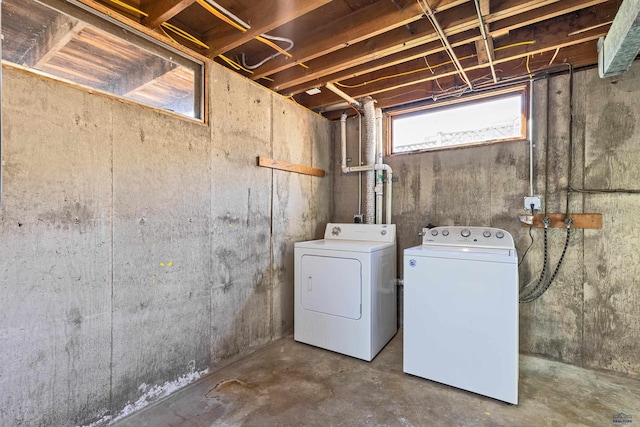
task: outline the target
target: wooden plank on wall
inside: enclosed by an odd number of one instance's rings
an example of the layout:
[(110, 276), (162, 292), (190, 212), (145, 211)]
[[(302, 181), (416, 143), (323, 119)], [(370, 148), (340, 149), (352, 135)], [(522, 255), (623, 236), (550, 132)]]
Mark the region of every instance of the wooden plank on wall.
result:
[[(574, 220), (570, 228), (587, 229), (602, 229), (602, 214), (571, 214), (568, 216)], [(550, 221), (549, 228), (566, 228), (565, 220), (566, 216), (565, 214), (548, 214)], [(533, 216), (533, 221), (531, 225), (534, 227), (544, 227), (543, 220), (546, 214), (537, 214)], [(529, 223), (522, 222), (522, 227), (528, 227)], [(532, 216), (528, 215), (525, 219), (530, 220)]]
[(288, 162), (271, 159), (262, 157), (258, 157), (257, 162), (258, 166), (281, 170), (303, 174), (321, 177), (325, 177), (325, 171), (321, 169), (318, 169), (300, 165), (293, 164)]

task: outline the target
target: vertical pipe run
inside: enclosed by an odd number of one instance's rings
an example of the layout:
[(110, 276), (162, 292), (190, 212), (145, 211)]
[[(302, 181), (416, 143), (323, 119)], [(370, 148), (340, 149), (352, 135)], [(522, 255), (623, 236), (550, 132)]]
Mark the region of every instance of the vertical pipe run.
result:
[[(364, 151), (365, 165), (374, 165), (376, 160), (375, 150), (376, 142), (376, 126), (374, 100), (370, 97), (364, 99), (364, 114), (366, 137)], [(374, 189), (376, 172), (372, 169), (367, 171), (365, 175), (365, 193), (364, 202), (365, 206), (364, 215), (364, 220), (365, 224), (373, 224), (375, 220), (375, 196)]]
[[(383, 170), (379, 169), (376, 169), (376, 184), (374, 188), (376, 203), (376, 224), (382, 224), (383, 212)], [(382, 111), (379, 107), (375, 109), (376, 131), (376, 165), (380, 167), (383, 163), (382, 138)]]
[[(362, 166), (362, 115), (358, 114), (358, 157), (358, 166)], [(362, 172), (358, 172), (358, 215), (362, 215)]]
[(531, 198), (534, 196), (533, 169), (534, 166), (533, 161), (533, 92), (534, 83), (532, 78), (530, 81), (529, 100), (529, 115), (528, 126), (529, 148), (529, 162), (530, 160), (529, 169), (530, 193)]
[(1, 34), (2, 26), (1, 22), (2, 8), (2, 0), (0, 0), (0, 207), (2, 207), (2, 196), (3, 188), (2, 184), (3, 154), (2, 146), (3, 144), (2, 118), (2, 64), (1, 65), (2, 57), (2, 48), (3, 42)]

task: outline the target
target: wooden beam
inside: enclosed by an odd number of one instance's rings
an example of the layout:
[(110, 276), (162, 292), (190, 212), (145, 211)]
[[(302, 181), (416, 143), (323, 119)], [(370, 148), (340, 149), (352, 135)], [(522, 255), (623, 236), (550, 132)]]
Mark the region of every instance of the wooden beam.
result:
[(362, 8), (339, 19), (319, 25), (316, 30), (307, 32), (303, 38), (296, 41), (296, 45), (290, 52), (294, 58), (279, 57), (272, 60), (255, 70), (252, 78), (255, 80), (275, 73), (294, 66), (298, 63), (311, 60), (359, 42), (420, 19), (423, 13), (417, 2), (411, 2), (400, 12), (394, 3), (385, 1), (371, 4)]
[(25, 58), (24, 62), (36, 69), (40, 69), (45, 64), (61, 50), (87, 26), (84, 22), (60, 14), (46, 30), (39, 35), (36, 44), (36, 48), (29, 52), (29, 59)]
[(253, 2), (252, 6), (236, 14), (252, 27), (244, 33), (236, 29), (219, 26), (204, 34), (204, 42), (211, 47), (206, 55), (212, 58), (231, 50), (245, 43), (262, 34), (266, 33), (333, 1), (331, 0), (262, 0), (258, 2)]
[(142, 20), (142, 24), (152, 29), (158, 28), (162, 23), (168, 21), (188, 7), (192, 5), (197, 0), (148, 0), (141, 3), (141, 8), (149, 15)]
[[(571, 229), (602, 229), (602, 214), (574, 214), (570, 213), (569, 216), (574, 221), (571, 225)], [(566, 215), (559, 213), (546, 215), (550, 219), (549, 228), (568, 228), (565, 222)], [(533, 216), (531, 226), (539, 228), (545, 227), (543, 222), (546, 214), (537, 214)], [(522, 227), (529, 227), (529, 223), (521, 222)], [(527, 221), (531, 220), (531, 215), (525, 216)]]
[[(512, 34), (509, 39), (501, 38), (495, 57), (495, 63), (500, 64), (516, 59), (538, 54), (560, 48), (577, 45), (596, 39), (601, 36), (606, 34), (608, 26), (598, 27), (586, 32), (576, 34), (568, 37), (576, 28), (586, 28), (600, 22), (601, 16), (608, 10), (615, 7), (611, 4), (591, 9), (577, 17), (572, 16), (546, 21), (520, 29)], [(427, 68), (423, 60), (415, 60), (403, 66), (397, 66), (391, 67), (377, 74), (367, 74), (354, 79), (341, 82), (352, 86), (367, 82), (371, 82), (354, 89), (342, 88), (346, 93), (355, 98), (368, 95), (373, 95), (384, 91), (412, 85), (437, 78), (453, 71), (452, 67), (442, 67), (432, 73)], [(330, 105), (334, 98), (324, 94), (319, 94), (310, 99), (310, 104), (303, 104), (310, 108), (316, 108), (326, 105)], [(485, 68), (487, 64), (479, 64), (471, 65), (466, 61), (465, 68), (470, 70), (475, 69)], [(509, 46), (515, 42), (527, 41), (532, 40), (533, 44)], [(430, 52), (423, 52), (431, 65), (438, 62), (438, 59), (430, 60)], [(404, 75), (375, 82), (380, 76), (391, 76), (400, 74)], [(415, 73), (407, 73), (418, 68), (425, 69), (421, 72)], [(463, 51), (458, 55), (462, 57), (469, 55), (469, 51)]]
[(257, 165), (263, 167), (298, 173), (308, 175), (321, 177), (325, 177), (325, 171), (321, 169), (318, 169), (277, 160), (261, 157), (257, 157)]
[[(356, 44), (308, 62), (309, 70), (298, 67), (280, 72), (271, 77), (275, 80), (269, 87), (280, 92), (296, 86), (296, 89), (283, 92), (287, 95), (303, 92), (311, 87), (321, 86), (328, 81), (338, 81), (418, 58), (442, 50), (442, 46), (431, 26), (425, 19), (414, 23), (415, 33), (411, 36), (402, 28), (391, 31), (362, 43)], [(551, 18), (555, 18), (574, 11), (585, 0), (566, 0), (548, 5), (548, 1), (534, 1), (524, 2), (520, 0), (503, 3), (493, 19), (500, 17), (492, 26), (501, 24), (501, 19), (509, 19), (509, 27), (500, 26), (498, 31), (502, 32), (506, 28), (511, 30), (540, 22)], [(474, 9), (466, 8), (466, 17), (461, 18), (457, 9), (441, 14), (445, 31), (454, 47), (474, 42), (480, 39), (478, 30), (468, 29), (478, 26), (477, 14)], [(607, 0), (590, 0), (586, 7), (594, 4), (607, 3)], [(310, 81), (309, 85), (303, 84)], [(518, 21), (520, 15), (522, 20)]]
[(494, 38), (501, 37), (516, 29), (554, 18), (574, 12), (603, 4), (608, 3), (606, 10), (613, 9), (617, 11), (622, 0), (609, 0), (605, 1), (599, 0), (564, 0), (522, 14), (502, 19), (494, 22), (491, 26), (491, 33)]
[[(138, 45), (160, 56), (167, 50), (163, 48), (159, 49), (155, 42), (147, 41), (128, 31), (122, 31), (122, 28), (108, 21), (114, 20), (139, 32), (163, 45), (180, 52), (186, 56), (204, 62), (209, 59), (192, 50), (179, 44), (176, 44), (166, 37), (159, 34), (155, 31), (123, 15), (116, 12), (112, 9), (93, 0), (75, 0), (78, 2), (92, 9), (99, 13), (95, 14), (74, 5), (64, 0), (35, 0), (36, 2), (50, 7), (63, 13), (85, 22), (99, 29), (115, 35), (120, 38)], [(170, 54), (173, 61), (177, 63), (187, 64), (193, 61), (185, 59), (180, 55)]]
[(485, 16), (490, 14), (490, 0), (480, 0), (479, 2), (481, 14), (483, 16)]
[(478, 64), (484, 64), (489, 62), (489, 56), (492, 60), (496, 58), (495, 57), (493, 39), (490, 35), (487, 39), (487, 43), (489, 47), (490, 52), (487, 52), (485, 45), (484, 40), (475, 40), (475, 44)]
[[(455, 71), (447, 75), (439, 76), (436, 83), (435, 79), (426, 81), (410, 86), (379, 93), (375, 97), (377, 107), (387, 108), (405, 104), (420, 102), (432, 102), (432, 95), (442, 93), (442, 88), (451, 89), (460, 83), (455, 76)], [(562, 56), (567, 62), (579, 67), (593, 64), (597, 59), (596, 39), (579, 45), (564, 49), (569, 51)], [(504, 70), (505, 75), (526, 75), (525, 61), (516, 58), (512, 62), (500, 64), (500, 68)], [(536, 59), (531, 61), (530, 65), (534, 70), (539, 67), (546, 67), (555, 51), (549, 51), (536, 55)], [(476, 80), (488, 74), (486, 68), (467, 71), (471, 80)], [(341, 110), (336, 114), (326, 113), (322, 114), (329, 119), (339, 118)], [(455, 96), (462, 93), (453, 91), (451, 95)], [(305, 100), (300, 99), (299, 103), (306, 105)], [(341, 100), (334, 100), (334, 104)]]

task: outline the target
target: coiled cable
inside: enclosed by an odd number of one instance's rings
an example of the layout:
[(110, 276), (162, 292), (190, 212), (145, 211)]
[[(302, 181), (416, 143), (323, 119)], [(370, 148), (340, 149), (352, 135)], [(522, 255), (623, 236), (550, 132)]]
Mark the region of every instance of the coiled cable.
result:
[(520, 303), (529, 303), (534, 301), (541, 297), (548, 289), (556, 277), (563, 262), (570, 241), (571, 227), (574, 220), (568, 217), (565, 219), (566, 229), (566, 237), (562, 253), (552, 274), (548, 280), (545, 280), (545, 276), (548, 262), (548, 234), (549, 218), (545, 217), (543, 221), (544, 225), (544, 258), (542, 271), (534, 288), (530, 290), (526, 290), (526, 288), (533, 284), (534, 280), (521, 289), (519, 300)]

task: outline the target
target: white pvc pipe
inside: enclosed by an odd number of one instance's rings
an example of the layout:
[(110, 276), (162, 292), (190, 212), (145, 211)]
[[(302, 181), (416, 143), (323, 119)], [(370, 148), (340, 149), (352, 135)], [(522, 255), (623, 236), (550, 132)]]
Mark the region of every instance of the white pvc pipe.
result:
[[(362, 116), (360, 113), (358, 116), (358, 166), (362, 166)], [(362, 174), (360, 171), (358, 174), (358, 215), (362, 215)]]
[(346, 145), (347, 141), (346, 124), (347, 118), (346, 114), (342, 114), (340, 121), (341, 123), (341, 169), (343, 173), (359, 173), (366, 172), (375, 174), (375, 171), (385, 172), (387, 177), (386, 187), (387, 187), (385, 204), (386, 220), (386, 224), (391, 224), (391, 215), (392, 211), (391, 207), (392, 199), (392, 186), (393, 172), (391, 167), (386, 164), (373, 162), (367, 165), (360, 165), (352, 167), (347, 166), (347, 154)]
[[(382, 171), (376, 172), (376, 183), (374, 188), (376, 204), (376, 224), (382, 224), (383, 206), (383, 176)], [(382, 111), (379, 107), (375, 109), (376, 131), (376, 165), (381, 165), (383, 162), (382, 139)]]
[(347, 159), (346, 150), (346, 125), (347, 115), (343, 113), (340, 120), (341, 122), (341, 165), (343, 172), (345, 171)]

